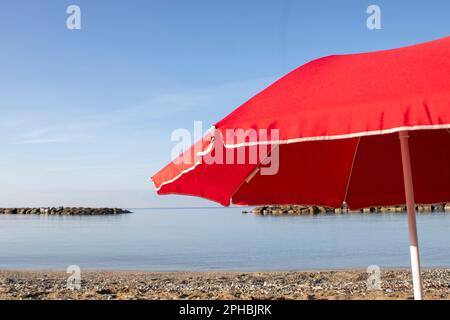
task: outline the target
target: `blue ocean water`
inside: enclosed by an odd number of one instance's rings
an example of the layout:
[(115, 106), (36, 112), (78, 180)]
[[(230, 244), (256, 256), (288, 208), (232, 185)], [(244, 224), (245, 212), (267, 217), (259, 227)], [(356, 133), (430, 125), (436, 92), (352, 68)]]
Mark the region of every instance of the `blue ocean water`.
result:
[[(133, 209), (133, 214), (95, 217), (88, 216), (74, 217), (0, 215), (0, 269), (41, 269), (64, 270), (70, 265), (78, 265), (81, 269), (112, 270), (181, 271), (251, 271), (365, 268), (370, 265), (378, 265), (382, 267), (409, 267), (409, 248), (406, 214), (341, 215), (284, 217), (266, 217), (241, 214), (242, 208), (187, 208), (183, 209)], [(422, 262), (423, 267), (450, 267), (450, 214), (446, 213), (420, 214), (417, 219)]]

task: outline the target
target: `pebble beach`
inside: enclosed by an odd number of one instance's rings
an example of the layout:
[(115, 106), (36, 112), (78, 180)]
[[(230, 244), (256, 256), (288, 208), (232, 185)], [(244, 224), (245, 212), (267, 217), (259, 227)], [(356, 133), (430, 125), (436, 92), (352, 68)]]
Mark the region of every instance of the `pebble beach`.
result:
[[(340, 271), (282, 272), (253, 272), (249, 273), (207, 272), (196, 273), (192, 272), (157, 273), (149, 272), (81, 272), (81, 290), (68, 289), (67, 284), (68, 275), (64, 272), (44, 271), (0, 271), (0, 299), (13, 300), (29, 299), (34, 300), (67, 300), (76, 299), (87, 300), (98, 299), (102, 300), (171, 299), (179, 299), (194, 300), (199, 299), (214, 300), (237, 299), (245, 300), (260, 299), (264, 300), (285, 299), (308, 300), (344, 300), (385, 299), (402, 300), (413, 299), (410, 271), (398, 269), (381, 271), (381, 288), (368, 290), (367, 281), (369, 274), (362, 270)], [(450, 269), (432, 269), (423, 271), (425, 299), (435, 299), (446, 300), (450, 299)]]

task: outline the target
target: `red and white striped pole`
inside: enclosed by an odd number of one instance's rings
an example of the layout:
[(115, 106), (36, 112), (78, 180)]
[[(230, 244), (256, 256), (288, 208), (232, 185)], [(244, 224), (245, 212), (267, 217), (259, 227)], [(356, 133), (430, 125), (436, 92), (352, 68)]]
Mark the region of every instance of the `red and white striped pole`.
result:
[(405, 193), (407, 208), (410, 245), (411, 263), (413, 279), (414, 295), (415, 300), (422, 300), (422, 294), (423, 290), (422, 285), (422, 278), (421, 273), (419, 252), (417, 231), (414, 193), (412, 175), (409, 145), (409, 135), (408, 131), (399, 132), (402, 158)]

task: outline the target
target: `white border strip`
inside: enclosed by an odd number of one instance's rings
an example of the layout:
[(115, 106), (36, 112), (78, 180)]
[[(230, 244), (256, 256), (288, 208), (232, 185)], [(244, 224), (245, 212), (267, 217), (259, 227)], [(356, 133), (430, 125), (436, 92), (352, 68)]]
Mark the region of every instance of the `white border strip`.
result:
[[(196, 161), (194, 165), (182, 171), (177, 175), (173, 178), (164, 182), (157, 188), (156, 185), (152, 180), (150, 177), (148, 180), (153, 182), (154, 187), (156, 191), (158, 191), (165, 185), (173, 182), (180, 178), (184, 174), (193, 170), (199, 165), (202, 163), (200, 160)], [(194, 157), (195, 158), (209, 154), (212, 150), (214, 145), (215, 135), (216, 128), (213, 125), (210, 129), (212, 136), (211, 140), (207, 148), (203, 151), (197, 153)]]
[[(311, 137), (299, 138), (295, 138), (283, 140), (274, 140), (257, 142), (248, 142), (236, 144), (224, 144), (225, 148), (235, 148), (247, 146), (263, 145), (282, 144), (287, 144), (303, 142), (320, 141), (346, 139), (358, 137), (378, 135), (388, 134), (407, 130), (410, 131), (424, 130), (437, 129), (450, 129), (450, 124), (443, 125), (426, 125), (408, 126), (393, 128), (391, 129), (368, 131), (356, 133), (339, 135), (323, 136)], [(219, 130), (223, 142), (224, 141), (223, 136), (221, 131)]]
[[(323, 136), (299, 138), (288, 139), (284, 140), (264, 141), (248, 142), (236, 144), (224, 144), (224, 148), (235, 148), (260, 145), (290, 144), (295, 143), (317, 141), (321, 141), (345, 139), (368, 136), (388, 134), (403, 131), (431, 130), (442, 129), (450, 129), (450, 124), (443, 125), (428, 125), (406, 126), (389, 129), (363, 132), (349, 134), (328, 136)], [(182, 171), (175, 177), (162, 183), (157, 187), (153, 181), (154, 187), (157, 192), (165, 185), (173, 182), (180, 178), (184, 174), (193, 170), (203, 162), (197, 161), (194, 165)], [(213, 148), (216, 128), (213, 126), (211, 130), (213, 134), (212, 139), (206, 150), (197, 153), (196, 157), (203, 156), (211, 152)], [(219, 129), (219, 131), (222, 141), (224, 141), (222, 133)]]
[[(197, 161), (193, 166), (180, 172), (180, 174), (169, 180), (164, 182), (157, 188), (153, 180), (154, 188), (157, 190), (155, 191), (159, 191), (164, 185), (169, 184), (175, 181), (181, 177), (183, 175), (193, 170), (199, 165), (203, 162), (200, 161)], [(151, 178), (150, 179), (151, 181)]]

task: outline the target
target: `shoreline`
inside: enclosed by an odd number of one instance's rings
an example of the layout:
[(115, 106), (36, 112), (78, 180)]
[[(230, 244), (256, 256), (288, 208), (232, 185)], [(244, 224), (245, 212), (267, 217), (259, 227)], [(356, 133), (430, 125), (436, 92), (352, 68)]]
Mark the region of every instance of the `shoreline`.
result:
[[(67, 288), (67, 280), (70, 275), (62, 271), (0, 270), (0, 299), (14, 300), (23, 299), (39, 300), (44, 299), (96, 299), (109, 300), (113, 299), (124, 300), (147, 299), (200, 299), (213, 300), (236, 299), (243, 300), (260, 299), (264, 300), (281, 299), (309, 300), (324, 299), (334, 300), (353, 299), (413, 299), (410, 269), (381, 269), (381, 290), (367, 290), (367, 280), (370, 275), (364, 270), (330, 270), (254, 272), (222, 271), (212, 272), (192, 271), (168, 272), (121, 271), (81, 271), (81, 290), (71, 290)], [(428, 268), (423, 270), (425, 299), (450, 299), (450, 268)]]

